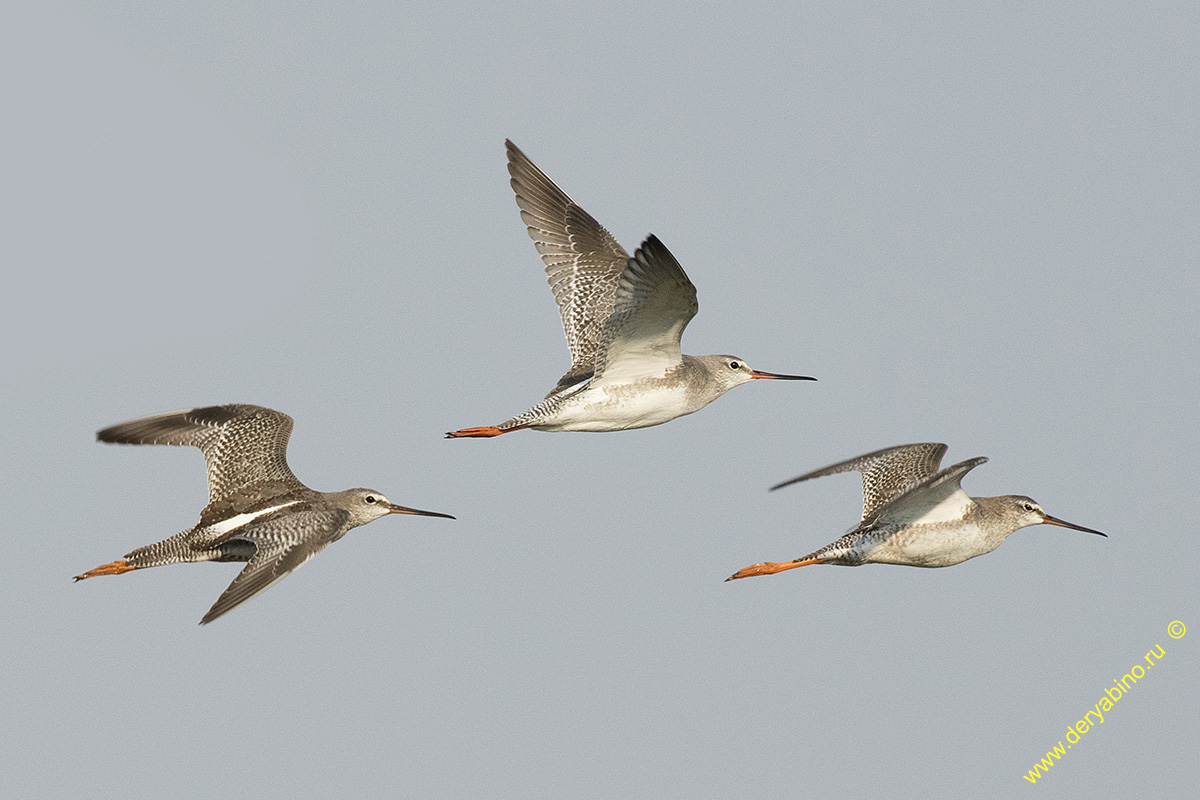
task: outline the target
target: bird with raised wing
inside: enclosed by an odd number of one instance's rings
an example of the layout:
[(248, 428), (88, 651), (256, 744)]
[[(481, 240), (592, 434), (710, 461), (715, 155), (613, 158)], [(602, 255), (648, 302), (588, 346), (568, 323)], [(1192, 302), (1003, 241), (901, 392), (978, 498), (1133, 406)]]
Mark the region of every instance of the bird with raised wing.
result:
[(727, 355), (690, 356), (681, 354), (680, 341), (683, 331), (698, 309), (696, 290), (679, 263), (655, 235), (648, 236), (631, 258), (614, 237), (565, 193), (510, 141), (506, 141), (509, 173), (523, 221), (540, 255), (559, 309), (573, 363), (541, 403), (498, 425), (468, 428), (447, 433), (447, 438), (491, 437), (517, 430), (606, 432), (655, 426), (701, 409), (733, 387), (757, 379), (811, 380), (815, 378), (754, 370), (739, 357)]
[(450, 515), (393, 505), (378, 491), (362, 488), (330, 493), (312, 490), (300, 482), (288, 467), (285, 454), (294, 420), (281, 412), (260, 406), (237, 404), (190, 409), (138, 419), (101, 430), (96, 436), (101, 442), (195, 446), (203, 452), (208, 476), (209, 501), (195, 526), (156, 543), (133, 550), (123, 558), (76, 576), (75, 580), (170, 564), (207, 561), (246, 561), (246, 565), (200, 621), (208, 623), (278, 582), (348, 531), (389, 514), (410, 514), (454, 519)]
[(1026, 496), (968, 497), (960, 486), (963, 476), (989, 459), (981, 456), (938, 470), (948, 446), (938, 443), (920, 443), (887, 448), (828, 466), (773, 486), (773, 490), (818, 477), (853, 471), (862, 473), (863, 517), (855, 528), (832, 543), (793, 561), (760, 563), (739, 570), (727, 580), (770, 574), (813, 564), (852, 566), (875, 563), (944, 568), (993, 551), (1013, 532), (1028, 525), (1049, 524), (1104, 536), (1101, 532), (1046, 515), (1038, 503)]

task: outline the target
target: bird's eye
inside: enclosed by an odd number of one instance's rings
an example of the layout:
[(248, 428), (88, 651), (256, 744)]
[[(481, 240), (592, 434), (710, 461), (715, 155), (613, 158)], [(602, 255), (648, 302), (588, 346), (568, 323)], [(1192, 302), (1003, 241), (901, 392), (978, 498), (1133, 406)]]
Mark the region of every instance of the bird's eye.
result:
[(1030, 511), (1034, 510), (1034, 505), (1028, 502), (1024, 504), (1024, 508), (1025, 510)]
[(372, 504), (376, 502), (376, 498), (373, 496), (369, 495), (364, 499), (368, 503), (372, 503)]
[(741, 364), (737, 361), (732, 361), (729, 363), (730, 369), (737, 370), (741, 368)]

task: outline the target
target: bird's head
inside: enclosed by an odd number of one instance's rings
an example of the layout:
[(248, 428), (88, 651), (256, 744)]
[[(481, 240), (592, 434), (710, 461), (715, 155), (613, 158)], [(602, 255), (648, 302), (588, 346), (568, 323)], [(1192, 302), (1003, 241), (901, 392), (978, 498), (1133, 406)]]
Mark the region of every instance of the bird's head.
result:
[(408, 514), (455, 519), (451, 515), (405, 507), (393, 504), (380, 492), (364, 488), (356, 488), (340, 493), (346, 504), (354, 526), (362, 525), (389, 514)]
[(757, 379), (788, 380), (817, 380), (811, 377), (780, 374), (753, 370), (743, 359), (736, 356), (719, 354), (697, 357), (721, 389), (722, 393), (738, 385)]
[(999, 498), (1008, 514), (1017, 524), (1017, 528), (1041, 524), (1048, 524), (1099, 535), (1107, 536), (1102, 532), (1064, 521), (1046, 514), (1038, 503), (1029, 497), (1013, 495)]

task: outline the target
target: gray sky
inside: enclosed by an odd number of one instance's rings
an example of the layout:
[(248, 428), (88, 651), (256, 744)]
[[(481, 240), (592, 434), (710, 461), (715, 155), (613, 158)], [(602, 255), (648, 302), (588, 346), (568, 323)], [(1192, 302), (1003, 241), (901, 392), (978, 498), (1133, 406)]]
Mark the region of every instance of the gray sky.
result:
[[(1197, 471), (1200, 19), (1195, 3), (1117, 4), (736, 5), (464, 4), (31, 3), (0, 20), (6, 123), (3, 127), (3, 443), (0, 451), (9, 551), (0, 568), (4, 797), (384, 797), (606, 798), (983, 797), (1179, 796), (1199, 783)], [(819, 383), (750, 383), (696, 414), (655, 429), (606, 435), (519, 433), (489, 441), (444, 441), (444, 430), (498, 423), (540, 399), (569, 363), (555, 307), (508, 188), (502, 141), (507, 135), (632, 251), (649, 232), (659, 235), (697, 283), (701, 310), (684, 337), (685, 353), (734, 352), (758, 369), (816, 375)], [(355, 531), (278, 586), (210, 626), (195, 625), (240, 565), (185, 565), (72, 584), (69, 577), (194, 524), (206, 497), (198, 451), (98, 445), (96, 429), (147, 414), (226, 401), (271, 405), (297, 419), (289, 458), (300, 479), (322, 491), (369, 485), (399, 503), (456, 514), (458, 521), (391, 517)], [(971, 495), (1031, 494), (1053, 515), (1109, 532), (1109, 540), (1047, 526), (1021, 530), (993, 554), (946, 570), (818, 567), (726, 584), (740, 566), (800, 556), (839, 536), (860, 513), (857, 479), (847, 474), (767, 494), (769, 484), (862, 452), (911, 441), (947, 441), (947, 462), (989, 455), (964, 485)], [(1031, 789), (1022, 777), (1155, 644), (1167, 655)], [(1167, 637), (1172, 619), (1193, 627), (1185, 639)]]

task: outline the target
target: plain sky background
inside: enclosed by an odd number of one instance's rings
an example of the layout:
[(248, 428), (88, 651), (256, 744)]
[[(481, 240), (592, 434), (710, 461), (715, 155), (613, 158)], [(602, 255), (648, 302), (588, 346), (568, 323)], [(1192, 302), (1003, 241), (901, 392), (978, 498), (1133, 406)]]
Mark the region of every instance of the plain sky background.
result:
[[(1200, 280), (1200, 11), (1195, 3), (765, 4), (48, 2), (6, 8), (0, 26), (3, 99), (2, 481), (8, 550), (0, 568), (3, 797), (842, 798), (1185, 796), (1200, 783), (1197, 420)], [(508, 188), (502, 140), (508, 136), (629, 249), (657, 233), (697, 284), (701, 311), (684, 336), (685, 353), (734, 352), (758, 369), (817, 375), (819, 383), (753, 383), (665, 427), (615, 434), (518, 433), (489, 441), (444, 441), (443, 431), (499, 422), (537, 402), (569, 364), (556, 309)], [(393, 517), (356, 530), (277, 586), (209, 627), (195, 624), (241, 565), (183, 565), (72, 584), (69, 577), (194, 524), (207, 496), (199, 451), (95, 444), (98, 428), (147, 414), (229, 401), (270, 405), (295, 417), (290, 464), (315, 489), (372, 486), (399, 503), (455, 514), (458, 521)], [(769, 484), (872, 449), (915, 441), (948, 442), (947, 464), (982, 454), (992, 459), (965, 479), (970, 495), (1030, 494), (1052, 514), (1110, 533), (1108, 539), (1045, 526), (1018, 531), (995, 553), (946, 570), (818, 567), (726, 584), (723, 578), (749, 563), (798, 557), (838, 537), (861, 512), (857, 477), (841, 475), (767, 494)], [(1165, 658), (1033, 787), (1021, 776), (1155, 644)], [(1192, 626), (1185, 639), (1166, 636), (1172, 619)]]

